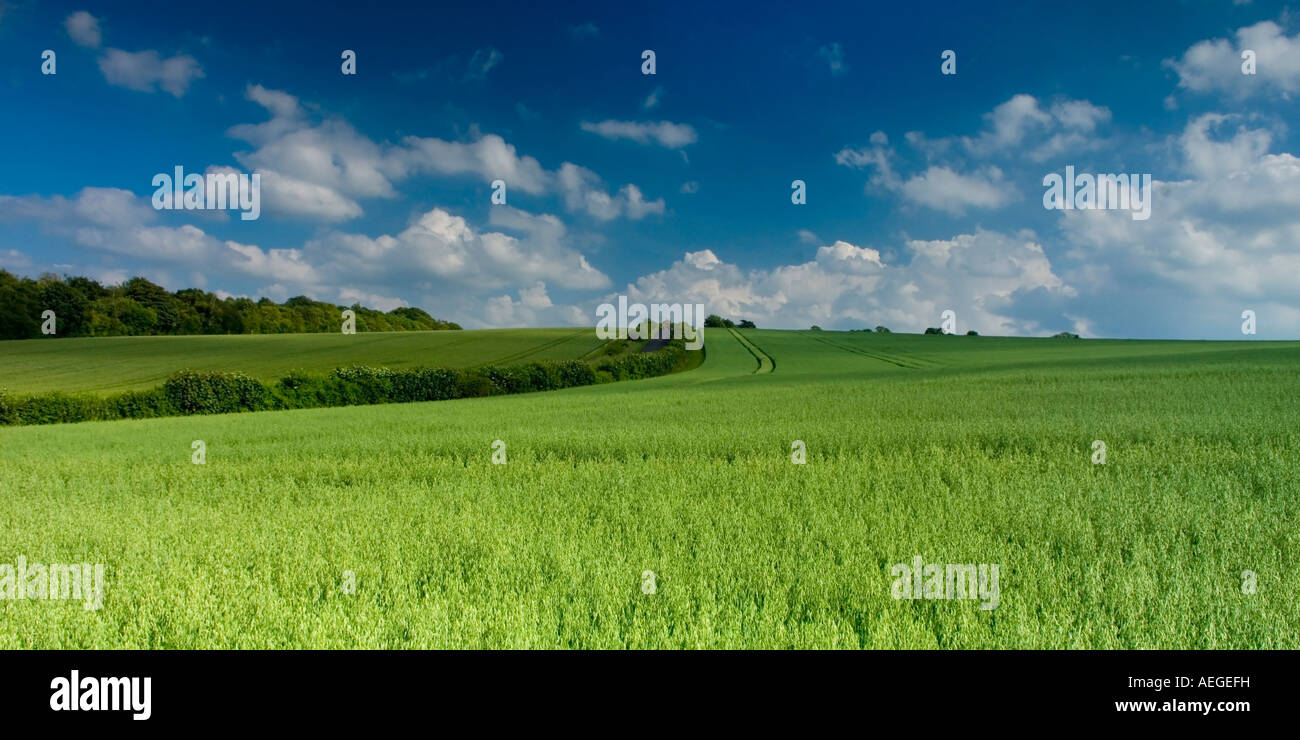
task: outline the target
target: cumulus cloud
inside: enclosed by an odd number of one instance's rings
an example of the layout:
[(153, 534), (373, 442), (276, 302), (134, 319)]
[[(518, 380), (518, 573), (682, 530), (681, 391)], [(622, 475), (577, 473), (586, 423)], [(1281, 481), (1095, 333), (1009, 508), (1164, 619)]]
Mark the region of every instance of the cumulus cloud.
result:
[[(1300, 34), (1287, 36), (1279, 25), (1271, 21), (1263, 21), (1251, 26), (1239, 28), (1232, 39), (1221, 38), (1202, 40), (1188, 48), (1181, 58), (1165, 60), (1165, 64), (1178, 74), (1180, 88), (1196, 93), (1220, 93), (1232, 99), (1241, 99), (1252, 95), (1279, 94), (1285, 99), (1300, 90)], [(1256, 70), (1254, 76), (1242, 73), (1242, 53), (1250, 49), (1256, 54)]]
[[(540, 317), (557, 317), (569, 309), (552, 306), (542, 283), (572, 290), (607, 289), (611, 281), (570, 244), (566, 227), (557, 217), (501, 206), (492, 209), (490, 229), (476, 229), (462, 217), (439, 207), (426, 211), (397, 233), (374, 236), (330, 230), (294, 248), (271, 248), (219, 239), (190, 224), (175, 226), (159, 223), (160, 214), (147, 205), (148, 200), (119, 189), (87, 188), (74, 197), (0, 196), (0, 221), (34, 220), (47, 233), (64, 238), (73, 246), (114, 259), (129, 259), (136, 273), (157, 274), (180, 270), (220, 278), (252, 279), (264, 283), (260, 293), (278, 298), (302, 294), (343, 303), (361, 302), (379, 307), (392, 307), (407, 299), (473, 326), (489, 325), (483, 294), (522, 284), (519, 309)], [(17, 263), (25, 259), (20, 255), (5, 255), (5, 263)]]
[(1033, 95), (1017, 94), (985, 115), (985, 128), (974, 137), (960, 137), (959, 142), (972, 156), (985, 157), (1011, 151), (1022, 151), (1033, 161), (1043, 161), (1069, 151), (1080, 151), (1098, 148), (1102, 142), (1095, 136), (1100, 126), (1110, 122), (1112, 115), (1108, 109), (1083, 100), (1063, 99), (1044, 108)]
[(603, 221), (625, 216), (636, 220), (650, 213), (664, 213), (663, 199), (647, 201), (638, 187), (628, 183), (611, 196), (594, 172), (567, 162), (554, 172), (546, 170), (535, 158), (522, 154), (501, 136), (476, 132), (471, 141), (450, 141), (431, 137), (405, 136), (397, 145), (376, 143), (336, 116), (317, 120), (297, 98), (285, 92), (251, 84), (245, 95), (269, 111), (271, 118), (261, 123), (234, 126), (228, 135), (252, 144), (255, 149), (234, 154), (242, 166), (263, 173), (263, 190), (267, 211), (330, 222), (352, 219), (362, 214), (361, 199), (398, 197), (397, 184), (417, 175), (468, 176), (487, 184), (501, 178), (510, 190), (535, 195), (558, 193), (570, 211), (585, 213)]
[(969, 173), (963, 173), (947, 166), (931, 166), (920, 173), (906, 179), (897, 172), (894, 164), (897, 154), (890, 146), (886, 135), (879, 131), (871, 134), (869, 147), (855, 149), (846, 147), (833, 156), (837, 164), (856, 169), (868, 169), (872, 172), (868, 186), (897, 192), (908, 202), (961, 216), (970, 208), (994, 209), (1003, 206), (1019, 197), (1013, 186), (1006, 181), (1000, 168), (990, 165)]
[(1017, 198), (1016, 191), (1004, 178), (1000, 168), (991, 166), (970, 174), (959, 173), (949, 168), (932, 166), (922, 173), (907, 180), (901, 187), (902, 196), (907, 200), (933, 209), (945, 211), (954, 215), (963, 215), (967, 208), (978, 208), (991, 209), (1003, 206)]
[(813, 261), (761, 270), (745, 270), (721, 259), (709, 249), (688, 253), (665, 270), (645, 275), (627, 286), (625, 293), (636, 302), (703, 303), (709, 313), (754, 320), (764, 327), (801, 328), (816, 324), (830, 328), (861, 328), (883, 323), (897, 330), (918, 331), (938, 323), (942, 310), (957, 310), (961, 326), (985, 333), (1043, 333), (1060, 328), (1009, 315), (1004, 309), (1020, 297), (1040, 290), (1054, 296), (1070, 297), (1072, 290), (1053, 272), (1041, 246), (1030, 233), (1008, 234), (979, 230), (947, 240), (908, 240), (903, 247), (909, 258), (905, 264), (886, 264), (878, 250), (840, 241), (819, 248)]
[[(1186, 180), (1153, 180), (1152, 218), (1134, 222), (1122, 211), (1060, 211), (1063, 248), (1062, 275), (1081, 291), (1070, 310), (1089, 319), (1102, 334), (1122, 335), (1138, 322), (1147, 336), (1238, 337), (1239, 313), (1248, 307), (1267, 319), (1270, 337), (1294, 336), (1300, 329), (1300, 305), (1295, 298), (1294, 276), (1300, 273), (1300, 159), (1288, 153), (1269, 153), (1271, 137), (1267, 130), (1247, 128), (1238, 117), (1207, 113), (1192, 120), (1174, 142)], [(1130, 296), (1142, 296), (1138, 317)]]
[(671, 149), (678, 149), (697, 142), (697, 134), (694, 128), (687, 124), (682, 124), (665, 121), (653, 122), (642, 122), (607, 120), (597, 123), (583, 121), (580, 125), (582, 130), (596, 134), (610, 140), (628, 139), (641, 144), (654, 144)]

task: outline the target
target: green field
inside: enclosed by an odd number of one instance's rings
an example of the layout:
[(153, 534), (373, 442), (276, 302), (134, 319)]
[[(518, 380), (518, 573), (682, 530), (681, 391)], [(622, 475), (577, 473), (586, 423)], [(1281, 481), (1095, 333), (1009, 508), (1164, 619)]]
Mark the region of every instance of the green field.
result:
[[(676, 375), (544, 393), (442, 402), (0, 429), (0, 562), (105, 563), (104, 607), (89, 611), (70, 601), (0, 601), (0, 648), (449, 647), (1300, 648), (1300, 372), (1300, 343), (1064, 340), (768, 331), (742, 331), (751, 349), (726, 331), (711, 331), (703, 367)], [(929, 563), (999, 564), (998, 608), (982, 611), (975, 600), (895, 600), (891, 567), (920, 555)], [(101, 390), (148, 383), (128, 368), (78, 367), (70, 356), (63, 372)], [(325, 337), (220, 337), (264, 341), (260, 368), (276, 363), (291, 342)], [(16, 371), (34, 391), (50, 386), (6, 350), (6, 378)], [(214, 354), (211, 361), (251, 372), (245, 356)], [(190, 464), (192, 440), (206, 441), (206, 465)], [(1107, 464), (1091, 463), (1093, 439), (1106, 442)], [(494, 439), (506, 443), (507, 464), (491, 464)], [(794, 440), (806, 443), (807, 464), (790, 462)], [(60, 366), (59, 339), (43, 355), (47, 367)], [(1254, 593), (1243, 593), (1243, 571), (1256, 574)], [(654, 572), (655, 593), (643, 594), (644, 571)], [(508, 352), (464, 347), (465, 358)], [(377, 350), (366, 364), (396, 364)], [(355, 575), (355, 594), (342, 588), (348, 571)], [(445, 331), (448, 341), (477, 333)]]
[(46, 391), (88, 391), (100, 393), (146, 389), (159, 385), (169, 375), (181, 369), (239, 371), (263, 379), (274, 379), (294, 370), (322, 371), (357, 364), (397, 368), (419, 366), (459, 368), (490, 364), (577, 359), (602, 345), (590, 328), (404, 332), (375, 332), (352, 334), (295, 334), (55, 338), (0, 342), (0, 387), (16, 393), (36, 393)]

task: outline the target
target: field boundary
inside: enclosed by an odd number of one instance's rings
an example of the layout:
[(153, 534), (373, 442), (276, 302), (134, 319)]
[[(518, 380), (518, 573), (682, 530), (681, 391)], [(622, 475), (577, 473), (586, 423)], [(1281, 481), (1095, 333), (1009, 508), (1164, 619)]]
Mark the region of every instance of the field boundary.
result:
[[(485, 365), (513, 363), (540, 352), (548, 350), (568, 342), (586, 333), (588, 329), (580, 329), (575, 332), (525, 350), (500, 357), (483, 364)], [(588, 352), (578, 359), (585, 359), (592, 352)], [(605, 345), (601, 344), (596, 350)]]
[(844, 351), (857, 354), (908, 369), (924, 369), (940, 367), (940, 363), (934, 361), (911, 357), (898, 356), (878, 351), (874, 352), (841, 344), (817, 335), (813, 333), (809, 333), (813, 338), (820, 342)]

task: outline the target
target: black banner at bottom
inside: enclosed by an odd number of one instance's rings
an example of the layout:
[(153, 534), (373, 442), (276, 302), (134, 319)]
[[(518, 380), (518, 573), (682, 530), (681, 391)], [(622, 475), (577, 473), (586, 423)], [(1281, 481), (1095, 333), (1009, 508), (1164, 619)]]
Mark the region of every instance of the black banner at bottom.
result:
[(621, 715), (634, 724), (671, 715), (740, 726), (790, 718), (809, 725), (846, 720), (862, 725), (877, 718), (903, 722), (904, 726), (1009, 729), (1026, 720), (1061, 727), (1249, 726), (1286, 720), (1296, 702), (1296, 683), (1290, 668), (1294, 652), (928, 652), (804, 653), (738, 652), (666, 653), (382, 652), (137, 652), (11, 651), (0, 654), (0, 711), (5, 721), (26, 719), (48, 729), (115, 725), (124, 730), (354, 727), (370, 731), (396, 723), (519, 722), (607, 727)]

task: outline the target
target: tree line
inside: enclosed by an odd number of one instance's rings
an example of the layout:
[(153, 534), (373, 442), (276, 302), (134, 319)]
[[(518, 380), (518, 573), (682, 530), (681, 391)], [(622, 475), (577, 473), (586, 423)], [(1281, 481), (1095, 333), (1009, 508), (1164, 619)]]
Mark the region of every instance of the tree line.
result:
[(170, 292), (142, 277), (134, 277), (118, 285), (105, 286), (92, 278), (46, 274), (35, 280), (0, 270), (0, 339), (21, 339), (41, 337), (43, 324), (48, 326), (48, 311), (54, 312), (54, 337), (214, 334), (251, 334), (340, 332), (342, 325), (341, 311), (347, 307), (355, 311), (356, 331), (460, 330), (459, 324), (436, 319), (418, 307), (400, 307), (384, 313), (358, 304), (348, 307), (317, 301), (300, 295), (281, 304), (266, 298), (222, 297), (194, 288)]

